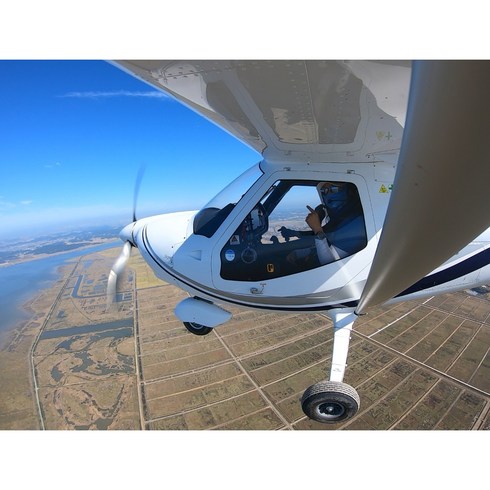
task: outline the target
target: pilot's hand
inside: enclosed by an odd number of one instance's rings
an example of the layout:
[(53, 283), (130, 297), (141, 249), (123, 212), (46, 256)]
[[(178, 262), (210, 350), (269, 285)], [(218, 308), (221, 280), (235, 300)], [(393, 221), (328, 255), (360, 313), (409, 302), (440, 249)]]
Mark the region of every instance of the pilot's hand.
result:
[(307, 205), (306, 207), (310, 212), (307, 216), (305, 220), (308, 225), (313, 231), (315, 234), (323, 231), (320, 218), (317, 212), (309, 206)]
[(278, 230), (286, 241), (287, 243), (291, 237), (293, 237), (297, 236), (297, 232), (294, 230), (289, 229), (283, 226), (282, 227), (278, 229)]

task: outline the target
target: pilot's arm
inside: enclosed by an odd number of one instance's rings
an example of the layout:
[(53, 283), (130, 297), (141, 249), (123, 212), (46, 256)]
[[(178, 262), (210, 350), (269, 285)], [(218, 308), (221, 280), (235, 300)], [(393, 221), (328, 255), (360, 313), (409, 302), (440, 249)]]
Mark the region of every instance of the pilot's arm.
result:
[(327, 238), (321, 225), (321, 220), (317, 212), (309, 206), (306, 206), (310, 212), (305, 221), (312, 230), (315, 236), (315, 246), (320, 264), (324, 265), (339, 259), (340, 257), (335, 249), (329, 245)]
[[(291, 237), (299, 237), (297, 238), (307, 237), (312, 235), (312, 231), (296, 230), (292, 230), (287, 228), (283, 226), (278, 230), (285, 239), (287, 243)], [(321, 223), (325, 216), (326, 215), (324, 205), (320, 205), (314, 210), (308, 206), (307, 207), (311, 212), (316, 213), (316, 217), (314, 218), (318, 220), (318, 225), (321, 229)], [(313, 227), (308, 223), (311, 229)]]

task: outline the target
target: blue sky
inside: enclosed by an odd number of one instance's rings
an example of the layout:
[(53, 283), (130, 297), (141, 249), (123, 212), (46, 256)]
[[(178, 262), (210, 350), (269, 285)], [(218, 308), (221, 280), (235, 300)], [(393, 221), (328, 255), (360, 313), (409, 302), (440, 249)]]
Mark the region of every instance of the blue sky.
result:
[[(230, 181), (261, 158), (232, 137), (174, 101), (157, 95), (154, 89), (104, 61), (85, 61), (92, 58), (129, 59), (173, 59), (362, 58), (488, 58), (487, 19), (468, 8), (468, 19), (463, 19), (460, 9), (446, 9), (444, 30), (432, 20), (440, 17), (439, 7), (423, 3), (424, 17), (416, 6), (403, 10), (403, 26), (390, 9), (373, 9), (371, 4), (357, 0), (347, 23), (331, 21), (325, 31), (325, 15), (313, 15), (310, 9), (277, 8), (274, 2), (252, 2), (242, 9), (238, 24), (232, 10), (212, 6), (210, 2), (188, 2), (180, 7), (174, 3), (166, 4), (163, 18), (153, 0), (142, 0), (137, 7), (114, 0), (74, 2), (47, 0), (43, 2), (12, 2), (2, 9), (0, 56), (0, 215), (3, 237), (20, 237), (72, 224), (110, 222), (109, 216), (119, 216), (121, 223), (131, 219), (134, 181), (140, 164), (147, 165), (138, 203), (139, 215), (164, 211), (200, 207)], [(330, 4), (323, 7), (331, 18), (345, 15), (345, 6)], [(380, 26), (365, 37), (366, 24)], [(266, 29), (259, 37), (252, 26)], [(33, 59), (59, 61), (12, 61)], [(417, 25), (417, 36), (413, 37), (413, 25)], [(74, 58), (80, 61), (61, 61)]]
[(35, 234), (85, 224), (123, 223), (131, 220), (134, 184), (139, 167), (144, 164), (146, 168), (139, 195), (137, 216), (169, 211), (199, 208), (234, 178), (261, 159), (260, 155), (195, 113), (105, 61), (40, 61), (8, 61), (0, 61), (0, 216), (4, 238), (21, 238)]

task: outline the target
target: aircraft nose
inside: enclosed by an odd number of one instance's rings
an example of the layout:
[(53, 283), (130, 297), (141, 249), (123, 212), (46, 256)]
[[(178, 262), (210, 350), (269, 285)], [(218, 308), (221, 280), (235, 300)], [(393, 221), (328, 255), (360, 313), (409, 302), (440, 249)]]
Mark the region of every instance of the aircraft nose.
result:
[(141, 250), (146, 248), (150, 248), (154, 257), (158, 257), (163, 262), (173, 267), (173, 259), (177, 251), (192, 233), (192, 224), (195, 211), (181, 212), (169, 213), (137, 221), (137, 227), (133, 231), (134, 240), (142, 246)]

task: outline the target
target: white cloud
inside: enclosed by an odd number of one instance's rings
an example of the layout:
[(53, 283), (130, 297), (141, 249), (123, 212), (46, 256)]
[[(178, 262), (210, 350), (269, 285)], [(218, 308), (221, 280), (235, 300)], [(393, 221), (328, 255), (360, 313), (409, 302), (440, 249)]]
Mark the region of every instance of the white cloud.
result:
[(24, 201), (20, 201), (20, 204), (24, 206), (28, 206), (28, 205), (32, 204), (33, 201), (31, 200), (22, 200)]
[(125, 97), (141, 97), (146, 98), (169, 99), (167, 95), (162, 92), (158, 91), (134, 91), (120, 90), (118, 91), (97, 91), (75, 92), (70, 92), (60, 96), (66, 98), (89, 98), (93, 99), (98, 98)]
[(61, 163), (57, 162), (53, 163), (55, 164), (46, 164), (45, 163), (44, 168), (53, 169), (51, 168), (56, 168), (61, 166)]

